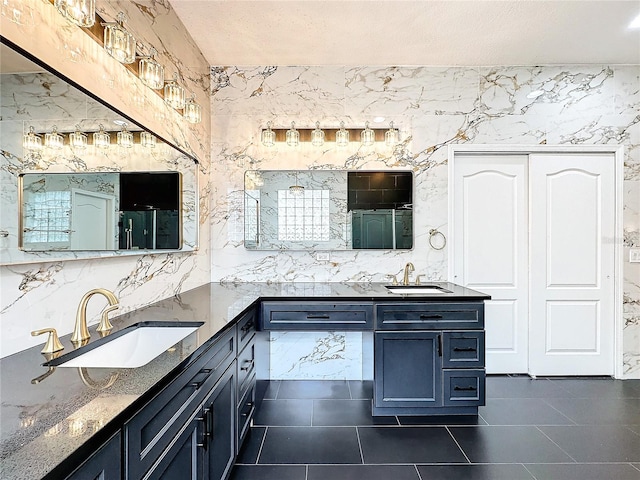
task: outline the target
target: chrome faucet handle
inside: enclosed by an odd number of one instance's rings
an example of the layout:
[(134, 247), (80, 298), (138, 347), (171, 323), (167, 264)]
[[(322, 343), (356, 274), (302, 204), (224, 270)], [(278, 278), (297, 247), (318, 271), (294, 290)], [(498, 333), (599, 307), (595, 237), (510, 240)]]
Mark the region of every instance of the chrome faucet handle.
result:
[(48, 333), (49, 335), (45, 344), (40, 353), (48, 354), (56, 352), (64, 349), (64, 347), (61, 343), (57, 334), (57, 331), (53, 328), (46, 328), (44, 329), (36, 330), (31, 332), (31, 336), (37, 336), (43, 334)]
[(394, 274), (389, 274), (385, 275), (385, 278), (388, 278), (392, 280), (392, 285), (398, 285), (398, 281), (396, 275)]
[(425, 276), (424, 274), (420, 274), (416, 276), (415, 281), (415, 285), (421, 285), (421, 281), (420, 278)]

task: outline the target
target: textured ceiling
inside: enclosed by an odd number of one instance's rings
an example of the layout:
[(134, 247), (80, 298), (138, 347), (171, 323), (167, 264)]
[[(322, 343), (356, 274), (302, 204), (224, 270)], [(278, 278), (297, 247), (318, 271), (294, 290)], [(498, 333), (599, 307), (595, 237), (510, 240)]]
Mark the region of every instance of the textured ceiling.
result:
[(340, 1), (296, 0), (277, 1), (265, 0), (250, 1), (170, 0), (171, 4), (211, 65), (517, 65), (593, 63), (620, 64), (640, 64), (640, 29), (630, 30), (627, 25), (640, 13), (640, 0), (555, 0), (488, 0), (448, 1), (426, 0), (417, 1), (391, 0)]

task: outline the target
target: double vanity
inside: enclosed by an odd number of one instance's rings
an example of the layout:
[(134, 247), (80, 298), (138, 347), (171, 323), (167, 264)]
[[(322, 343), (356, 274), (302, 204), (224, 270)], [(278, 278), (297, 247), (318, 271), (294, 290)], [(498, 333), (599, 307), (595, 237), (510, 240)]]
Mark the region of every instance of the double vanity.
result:
[[(83, 348), (98, 352), (107, 346), (113, 351), (98, 356), (103, 363), (91, 363), (73, 352), (68, 336), (61, 339), (65, 348), (58, 360), (74, 356), (77, 363), (45, 361), (38, 346), (2, 359), (2, 473), (12, 478), (158, 478), (180, 472), (176, 478), (226, 479), (250, 426), (278, 357), (271, 350), (272, 336), (284, 332), (362, 332), (372, 350), (372, 375), (363, 377), (374, 382), (373, 415), (474, 415), (484, 402), (484, 302), (490, 296), (450, 283), (441, 283), (407, 287), (398, 292), (379, 283), (274, 284), (209, 284), (114, 319), (113, 342), (92, 332), (92, 342)], [(194, 329), (146, 364), (136, 367), (122, 364), (127, 355), (114, 353), (111, 345), (136, 333), (141, 337), (162, 326)]]

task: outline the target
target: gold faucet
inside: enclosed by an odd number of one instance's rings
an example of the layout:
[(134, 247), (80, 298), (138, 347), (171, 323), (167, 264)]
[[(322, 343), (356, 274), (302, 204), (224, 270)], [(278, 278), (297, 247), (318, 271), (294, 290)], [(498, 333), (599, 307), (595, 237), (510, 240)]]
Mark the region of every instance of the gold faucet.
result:
[(404, 272), (403, 285), (407, 286), (408, 284), (409, 286), (409, 273), (414, 271), (415, 270), (414, 265), (410, 262), (408, 262), (405, 266)]
[(88, 291), (82, 298), (77, 312), (75, 325), (71, 340), (75, 345), (82, 344), (91, 337), (87, 327), (86, 310), (89, 299), (96, 294), (100, 294), (107, 298), (109, 305), (105, 310), (101, 324), (101, 327), (105, 327), (104, 322), (107, 312), (112, 310), (118, 307), (118, 298), (110, 291), (102, 288), (99, 288)]

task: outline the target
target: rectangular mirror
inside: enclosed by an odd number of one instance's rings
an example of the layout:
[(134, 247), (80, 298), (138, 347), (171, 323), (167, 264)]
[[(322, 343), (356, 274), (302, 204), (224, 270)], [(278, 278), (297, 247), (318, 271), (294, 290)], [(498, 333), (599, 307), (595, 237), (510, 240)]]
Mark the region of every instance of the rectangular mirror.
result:
[(20, 220), (20, 247), (26, 251), (147, 250), (180, 249), (182, 245), (181, 204), (181, 175), (177, 172), (147, 172), (99, 173), (80, 172), (76, 173), (32, 173), (19, 175)]
[[(192, 251), (197, 249), (198, 233), (198, 164), (193, 157), (144, 128), (81, 88), (69, 82), (2, 39), (0, 46), (0, 183), (0, 264), (28, 263), (45, 259), (49, 261), (173, 250)], [(76, 141), (78, 133), (82, 140), (79, 145)], [(90, 212), (99, 211), (99, 219)]]
[(287, 171), (281, 170), (245, 171), (245, 248), (253, 250), (294, 250), (409, 249), (413, 248), (413, 174), (409, 171), (361, 171), (315, 170)]

